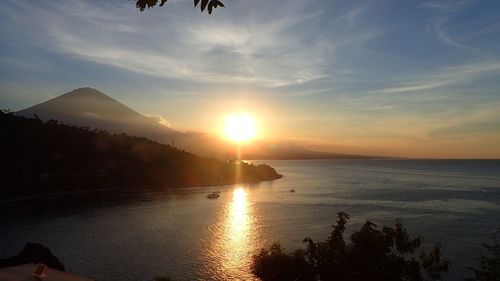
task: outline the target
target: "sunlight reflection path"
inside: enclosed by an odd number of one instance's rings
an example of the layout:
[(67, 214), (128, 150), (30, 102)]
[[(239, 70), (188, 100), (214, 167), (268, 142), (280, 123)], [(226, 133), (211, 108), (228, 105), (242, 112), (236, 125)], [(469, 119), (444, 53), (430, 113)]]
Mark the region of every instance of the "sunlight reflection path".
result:
[(249, 200), (249, 193), (242, 187), (236, 187), (233, 191), (229, 202), (224, 206), (224, 210), (221, 214), (221, 219), (212, 238), (214, 243), (211, 247), (209, 256), (210, 264), (208, 269), (209, 279), (214, 280), (254, 280), (250, 270), (252, 253), (256, 249), (255, 240), (256, 235), (254, 227), (255, 223), (255, 219), (253, 207)]
[(233, 198), (229, 210), (229, 219), (226, 232), (227, 238), (227, 246), (226, 251), (228, 264), (226, 266), (231, 269), (235, 269), (243, 267), (249, 251), (250, 229), (250, 225), (251, 221), (249, 203), (247, 199), (247, 193), (243, 188), (239, 187), (233, 191)]

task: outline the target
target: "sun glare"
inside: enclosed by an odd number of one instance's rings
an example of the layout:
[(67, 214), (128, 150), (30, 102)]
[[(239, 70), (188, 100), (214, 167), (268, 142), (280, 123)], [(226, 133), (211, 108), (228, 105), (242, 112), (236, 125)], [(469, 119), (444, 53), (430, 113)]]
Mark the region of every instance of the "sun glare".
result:
[(230, 139), (237, 142), (244, 142), (249, 141), (256, 137), (257, 132), (257, 128), (255, 118), (248, 114), (238, 113), (240, 114), (229, 115), (226, 120), (224, 131), (225, 135)]

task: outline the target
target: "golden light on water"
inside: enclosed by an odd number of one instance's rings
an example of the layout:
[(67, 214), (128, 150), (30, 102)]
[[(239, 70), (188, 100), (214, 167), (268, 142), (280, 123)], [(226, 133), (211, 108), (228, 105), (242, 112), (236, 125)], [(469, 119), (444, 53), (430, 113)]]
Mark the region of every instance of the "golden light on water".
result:
[(255, 138), (257, 134), (257, 127), (255, 117), (249, 114), (243, 113), (236, 113), (238, 114), (228, 115), (225, 122), (224, 130), (224, 134), (230, 139), (236, 142), (246, 142), (251, 140)]
[(247, 194), (245, 190), (241, 187), (235, 189), (233, 193), (233, 198), (230, 207), (230, 221), (229, 228), (227, 233), (229, 236), (229, 244), (231, 244), (233, 249), (238, 248), (245, 243), (248, 237), (250, 229), (249, 228), (249, 214), (247, 198)]
[(233, 191), (233, 197), (229, 207), (228, 222), (226, 232), (226, 237), (227, 241), (226, 246), (226, 266), (230, 269), (235, 270), (243, 268), (247, 266), (250, 258), (248, 256), (250, 251), (249, 247), (250, 241), (252, 219), (253, 219), (249, 205), (247, 192), (240, 186)]
[(212, 246), (210, 259), (213, 259), (214, 263), (210, 270), (212, 274), (217, 276), (217, 280), (252, 280), (256, 279), (250, 274), (251, 257), (257, 247), (255, 240), (256, 235), (254, 227), (255, 221), (254, 213), (252, 205), (250, 201), (248, 192), (242, 187), (236, 187), (232, 192), (230, 200), (224, 207), (224, 212), (221, 213), (221, 220), (217, 225), (217, 232), (214, 233), (216, 237)]

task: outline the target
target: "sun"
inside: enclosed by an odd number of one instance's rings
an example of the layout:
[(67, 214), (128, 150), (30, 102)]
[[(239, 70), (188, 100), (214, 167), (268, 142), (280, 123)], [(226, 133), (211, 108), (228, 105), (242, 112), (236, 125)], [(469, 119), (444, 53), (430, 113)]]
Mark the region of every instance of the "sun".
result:
[(238, 113), (236, 114), (228, 115), (226, 119), (224, 130), (225, 135), (230, 139), (236, 142), (246, 142), (251, 140), (255, 138), (257, 134), (257, 127), (255, 118), (252, 115), (244, 113)]

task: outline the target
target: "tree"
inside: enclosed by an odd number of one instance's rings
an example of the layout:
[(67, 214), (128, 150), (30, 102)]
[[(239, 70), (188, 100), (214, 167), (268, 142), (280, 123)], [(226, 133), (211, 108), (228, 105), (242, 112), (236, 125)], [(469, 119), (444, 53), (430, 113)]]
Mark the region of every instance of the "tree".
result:
[[(196, 7), (200, 2), (200, 8), (201, 12), (203, 12), (206, 8), (209, 14), (211, 14), (213, 9), (217, 8), (218, 7), (224, 7), (223, 3), (221, 1), (217, 0), (201, 0), (201, 4), (200, 0), (194, 0), (194, 6)], [(135, 0), (136, 2), (136, 7), (141, 10), (139, 11), (143, 11), (147, 8), (151, 8), (156, 6), (157, 5), (160, 7), (164, 5), (168, 0)]]
[(475, 276), (471, 278), (467, 278), (466, 281), (500, 281), (500, 244), (495, 240), (493, 245), (483, 244), (486, 250), (486, 254), (482, 254), (480, 258), (480, 262), (479, 269), (473, 268), (468, 268), (474, 272)]
[(448, 271), (449, 263), (441, 257), (440, 245), (435, 245), (431, 251), (427, 252), (421, 248), (422, 237), (411, 238), (401, 221), (397, 220), (394, 226), (378, 228), (376, 224), (368, 221), (357, 231), (352, 234), (348, 244), (344, 239), (344, 233), (349, 217), (346, 213), (340, 212), (336, 224), (327, 240), (323, 242), (315, 242), (309, 238), (303, 239), (307, 246), (305, 250), (299, 249), (287, 254), (278, 242), (267, 249), (263, 249), (257, 254), (253, 256), (252, 273), (264, 281), (283, 281), (302, 280), (306, 281), (327, 280), (345, 281), (352, 280), (395, 281), (406, 280), (410, 281), (433, 280), (441, 280), (442, 273)]

